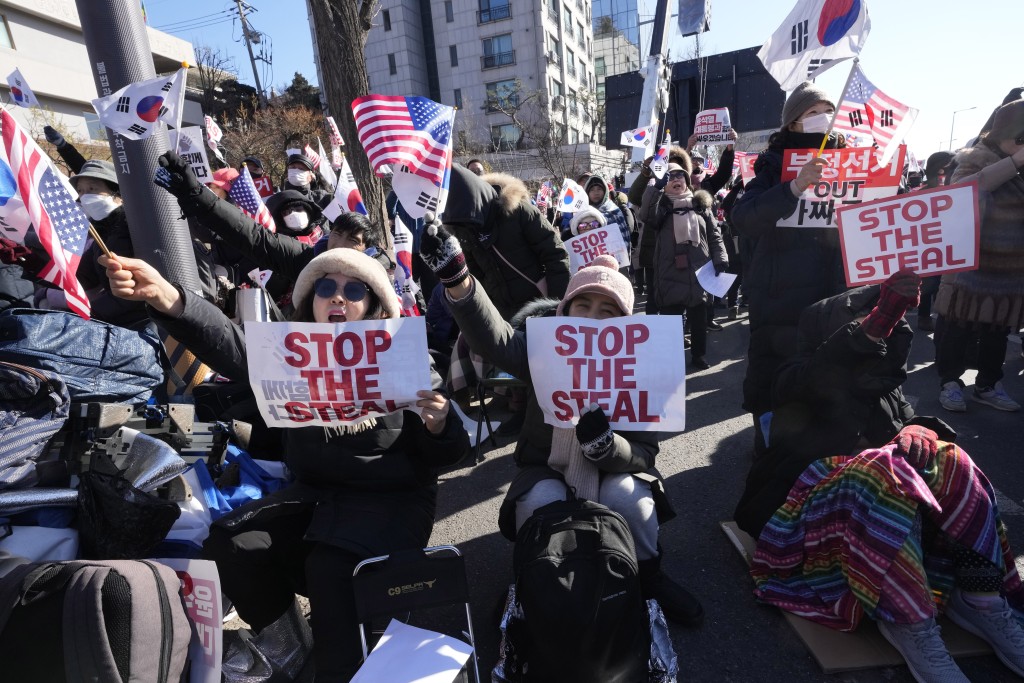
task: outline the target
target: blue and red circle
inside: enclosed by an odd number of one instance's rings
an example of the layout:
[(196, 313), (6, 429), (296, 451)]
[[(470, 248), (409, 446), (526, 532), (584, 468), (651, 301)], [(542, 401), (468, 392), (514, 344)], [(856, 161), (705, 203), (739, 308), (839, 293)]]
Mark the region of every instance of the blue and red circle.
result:
[(845, 37), (858, 20), (862, 7), (861, 0), (825, 0), (820, 13), (818, 24), (818, 39), (822, 46), (833, 45)]
[(147, 96), (140, 100), (136, 107), (136, 112), (139, 118), (147, 122), (152, 123), (156, 121), (159, 116), (162, 107), (164, 103), (164, 98), (160, 96)]

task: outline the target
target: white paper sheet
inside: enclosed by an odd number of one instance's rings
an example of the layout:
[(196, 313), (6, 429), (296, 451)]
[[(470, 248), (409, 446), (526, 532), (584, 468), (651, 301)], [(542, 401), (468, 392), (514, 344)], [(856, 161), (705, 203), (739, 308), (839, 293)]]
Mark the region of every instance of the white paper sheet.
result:
[(355, 683), (452, 683), (472, 653), (472, 649), (468, 644), (446, 635), (408, 625), (393, 619), (377, 645), (351, 681)]
[(698, 282), (704, 290), (716, 297), (724, 298), (738, 275), (725, 273), (716, 276), (713, 262), (710, 261), (696, 271), (696, 275)]

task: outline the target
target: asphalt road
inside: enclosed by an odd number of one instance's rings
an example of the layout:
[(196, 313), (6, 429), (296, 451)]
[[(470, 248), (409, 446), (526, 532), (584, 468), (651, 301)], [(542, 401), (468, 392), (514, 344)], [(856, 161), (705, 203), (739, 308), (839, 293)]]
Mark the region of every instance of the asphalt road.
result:
[[(730, 519), (750, 462), (752, 428), (749, 417), (741, 411), (741, 384), (745, 366), (747, 327), (744, 308), (739, 321), (725, 321), (725, 331), (710, 333), (708, 361), (716, 363), (711, 369), (688, 376), (687, 431), (663, 442), (657, 462), (678, 517), (661, 528), (665, 570), (703, 600), (707, 618), (700, 629), (670, 628), (682, 671), (679, 681), (820, 681), (869, 683), (914, 681), (905, 666), (829, 675), (824, 674), (777, 609), (755, 603), (745, 564), (718, 526), (721, 521)], [(442, 478), (433, 544), (457, 544), (466, 557), (482, 673), (489, 673), (497, 657), (498, 630), (494, 611), (511, 581), (512, 545), (497, 532), (497, 510), (516, 468), (511, 457), (513, 442), (499, 439), (500, 447), (487, 449), (483, 462), (447, 472)], [(1024, 453), (1024, 413), (1006, 413), (972, 402), (966, 414), (949, 414), (938, 405), (938, 381), (932, 364), (935, 349), (929, 334), (916, 333), (909, 379), (903, 389), (919, 414), (939, 414), (960, 432), (958, 441), (987, 474), (1000, 493), (1000, 505), (1014, 547), (1024, 553), (1024, 481), (1019, 474)], [(959, 665), (973, 681), (999, 682), (1019, 680), (993, 656), (962, 659)], [(1009, 345), (1004, 382), (1009, 393), (1024, 402), (1024, 365), (1019, 338), (1014, 337)], [(973, 371), (964, 378), (971, 384)]]

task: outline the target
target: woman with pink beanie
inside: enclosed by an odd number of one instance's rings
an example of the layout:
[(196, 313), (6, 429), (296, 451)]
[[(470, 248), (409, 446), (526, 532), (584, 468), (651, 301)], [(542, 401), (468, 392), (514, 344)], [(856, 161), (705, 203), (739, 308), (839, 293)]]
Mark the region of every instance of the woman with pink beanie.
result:
[[(499, 527), (503, 535), (514, 542), (518, 530), (539, 507), (567, 498), (571, 488), (577, 497), (599, 502), (624, 516), (634, 540), (644, 598), (656, 598), (668, 619), (686, 625), (697, 626), (703, 617), (703, 608), (694, 596), (662, 573), (658, 525), (674, 516), (655, 465), (660, 433), (636, 431), (613, 431), (604, 412), (598, 407), (582, 415), (576, 427), (559, 428), (546, 424), (532, 385), (527, 399), (526, 414), (514, 455), (519, 468), (499, 512)], [(444, 285), (452, 313), (472, 349), (499, 368), (530, 384), (526, 331), (514, 329), (497, 311), (482, 286), (469, 275), (458, 240), (434, 223), (424, 232), (420, 248), (422, 257)], [(571, 277), (564, 299), (532, 302), (532, 314), (582, 317), (597, 320), (632, 315), (635, 296), (630, 281), (618, 271), (617, 260), (603, 254)]]

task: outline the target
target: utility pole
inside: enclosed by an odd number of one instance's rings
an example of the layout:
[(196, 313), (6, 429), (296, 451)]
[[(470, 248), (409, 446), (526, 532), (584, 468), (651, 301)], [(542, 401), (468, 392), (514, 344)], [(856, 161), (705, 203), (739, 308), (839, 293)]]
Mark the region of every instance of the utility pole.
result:
[(251, 62), (255, 84), (261, 105), (266, 106), (268, 103), (260, 82), (256, 62), (251, 43), (250, 28), (246, 18), (245, 9), (242, 0), (236, 0), (237, 8), (242, 27), (243, 35)]

